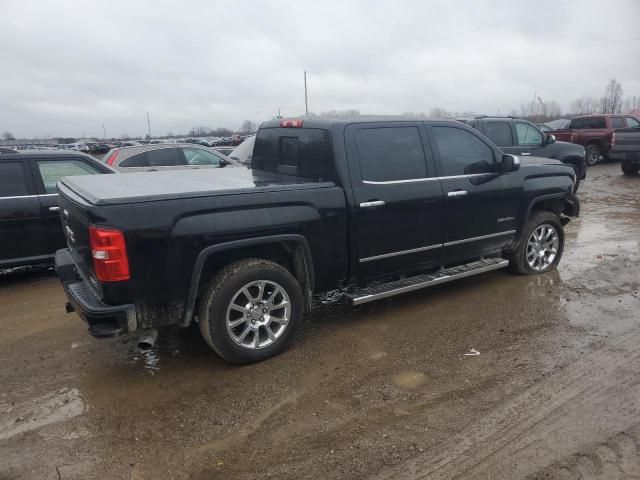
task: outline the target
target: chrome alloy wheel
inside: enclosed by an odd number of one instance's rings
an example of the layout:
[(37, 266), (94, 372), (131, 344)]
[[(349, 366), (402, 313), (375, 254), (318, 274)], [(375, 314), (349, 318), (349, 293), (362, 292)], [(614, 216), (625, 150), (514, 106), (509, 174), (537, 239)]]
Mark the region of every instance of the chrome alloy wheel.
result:
[(552, 265), (557, 255), (559, 246), (559, 236), (555, 227), (549, 224), (542, 224), (535, 228), (527, 241), (526, 254), (526, 260), (530, 268), (538, 272), (546, 270)]
[(291, 305), (289, 296), (283, 287), (271, 280), (259, 280), (247, 284), (235, 293), (228, 307), (226, 317), (226, 325), (229, 335), (236, 344), (247, 349), (256, 349), (263, 348), (272, 344), (283, 334), (287, 327), (291, 313)]

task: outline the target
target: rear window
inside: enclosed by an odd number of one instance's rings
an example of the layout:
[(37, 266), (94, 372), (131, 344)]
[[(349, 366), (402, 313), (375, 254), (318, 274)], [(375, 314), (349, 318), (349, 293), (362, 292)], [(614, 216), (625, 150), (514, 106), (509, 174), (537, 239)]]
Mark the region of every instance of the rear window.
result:
[(0, 165), (0, 197), (21, 196), (27, 195), (27, 189), (22, 162), (2, 162)]
[(336, 177), (334, 167), (330, 136), (328, 130), (318, 129), (269, 128), (260, 130), (256, 136), (251, 165), (252, 169), (325, 181), (334, 181)]
[(151, 150), (147, 152), (147, 162), (149, 167), (158, 166), (173, 166), (180, 165), (185, 163), (181, 156), (178, 153), (177, 149), (173, 148), (163, 148), (161, 149)]
[(587, 117), (580, 119), (576, 119), (572, 121), (571, 128), (578, 129), (602, 129), (606, 128), (606, 122), (604, 117)]
[(497, 146), (502, 147), (513, 146), (513, 140), (511, 128), (509, 122), (497, 121), (487, 121), (485, 124), (485, 135), (493, 141)]

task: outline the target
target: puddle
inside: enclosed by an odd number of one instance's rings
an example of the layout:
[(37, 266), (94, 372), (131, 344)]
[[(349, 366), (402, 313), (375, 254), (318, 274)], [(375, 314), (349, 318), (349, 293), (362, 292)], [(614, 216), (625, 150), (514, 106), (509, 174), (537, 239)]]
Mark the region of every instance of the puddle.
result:
[(402, 372), (393, 376), (393, 383), (397, 386), (404, 388), (414, 388), (421, 385), (426, 383), (428, 379), (427, 375), (421, 372), (417, 371), (405, 371), (407, 372)]
[(42, 396), (34, 398), (22, 404), (16, 405), (0, 405), (0, 440), (8, 439), (18, 434), (35, 430), (43, 426), (66, 421), (82, 414), (85, 410), (85, 405), (78, 390), (74, 388), (69, 389), (64, 388), (56, 392), (51, 392)]

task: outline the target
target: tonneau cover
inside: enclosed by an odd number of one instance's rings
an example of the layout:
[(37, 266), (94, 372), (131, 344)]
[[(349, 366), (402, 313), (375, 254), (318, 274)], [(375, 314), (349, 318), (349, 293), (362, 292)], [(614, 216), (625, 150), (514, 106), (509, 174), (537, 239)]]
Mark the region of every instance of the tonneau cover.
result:
[(115, 205), (129, 203), (136, 203), (175, 198), (186, 198), (261, 191), (314, 188), (333, 186), (331, 182), (320, 182), (309, 179), (242, 168), (225, 167), (218, 169), (173, 170), (161, 172), (124, 173), (113, 175), (95, 175), (64, 177), (59, 183), (93, 205)]

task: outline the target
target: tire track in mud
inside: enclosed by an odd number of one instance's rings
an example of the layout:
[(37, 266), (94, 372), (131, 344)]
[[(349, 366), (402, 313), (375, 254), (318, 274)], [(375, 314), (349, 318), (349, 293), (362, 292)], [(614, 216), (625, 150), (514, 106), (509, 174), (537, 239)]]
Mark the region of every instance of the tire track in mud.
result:
[(434, 451), (427, 452), (402, 465), (373, 477), (379, 480), (401, 478), (407, 479), (524, 478), (580, 450), (586, 445), (617, 434), (637, 422), (640, 415), (640, 328), (634, 328), (617, 340), (609, 342), (602, 347), (503, 404), (466, 432)]
[(594, 444), (543, 469), (530, 476), (527, 480), (547, 480), (551, 479), (564, 480), (630, 480), (640, 478), (640, 424), (626, 432), (622, 432), (608, 439), (604, 442)]

